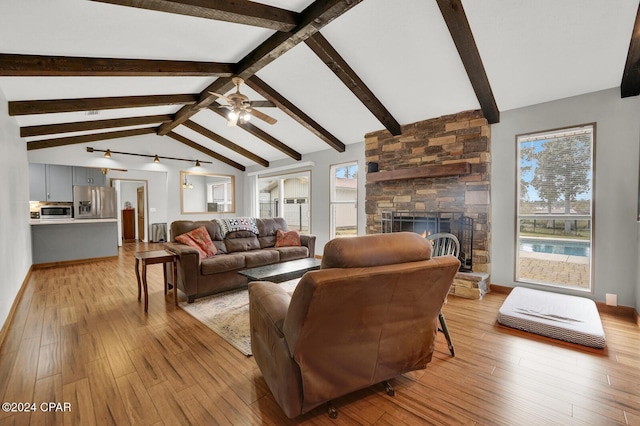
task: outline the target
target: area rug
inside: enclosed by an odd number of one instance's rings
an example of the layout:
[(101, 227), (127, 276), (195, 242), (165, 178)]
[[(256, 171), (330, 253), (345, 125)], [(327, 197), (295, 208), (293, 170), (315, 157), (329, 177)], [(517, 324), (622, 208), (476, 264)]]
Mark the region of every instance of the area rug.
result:
[[(219, 335), (242, 353), (248, 356), (252, 355), (250, 340), (249, 313), (249, 303), (248, 292), (247, 289), (235, 290), (198, 299), (193, 303), (181, 302), (178, 306)], [(300, 279), (296, 278), (279, 284), (290, 294), (294, 291)]]
[(604, 331), (596, 305), (592, 300), (582, 297), (561, 294), (519, 287), (515, 287), (505, 300), (498, 314), (498, 322), (502, 325), (553, 338), (595, 348), (604, 348), (606, 344)]

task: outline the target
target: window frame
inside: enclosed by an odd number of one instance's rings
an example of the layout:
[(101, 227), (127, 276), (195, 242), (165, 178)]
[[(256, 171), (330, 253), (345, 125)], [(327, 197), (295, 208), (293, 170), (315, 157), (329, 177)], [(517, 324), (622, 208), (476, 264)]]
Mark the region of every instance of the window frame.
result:
[[(576, 125), (519, 134), (515, 136), (516, 150), (515, 202), (514, 241), (515, 258), (514, 263), (514, 282), (562, 289), (595, 294), (595, 272), (596, 208), (595, 204), (596, 194), (596, 152), (597, 126), (595, 122)], [(532, 218), (532, 215), (520, 214), (521, 201), (520, 197), (521, 189), (520, 180), (522, 175), (521, 168), (521, 139), (529, 137), (541, 138), (546, 135), (551, 136), (587, 128), (591, 127), (591, 145), (590, 168), (591, 177), (590, 200), (590, 215), (543, 214), (536, 217), (541, 219), (550, 220), (586, 220), (590, 220), (589, 257), (589, 269), (588, 274), (589, 280), (588, 289), (563, 283), (540, 281), (520, 277), (520, 259), (521, 219)]]
[[(359, 179), (360, 165), (358, 160), (353, 160), (339, 163), (331, 164), (329, 168), (329, 216), (330, 238), (331, 239), (342, 236), (336, 235), (336, 223), (334, 211), (334, 207), (340, 205), (349, 205), (353, 204), (356, 212), (355, 224), (356, 232), (354, 236), (358, 234), (359, 217), (359, 206), (358, 202), (359, 192), (359, 185), (358, 181)], [(335, 200), (336, 192), (335, 170), (339, 168), (348, 167), (352, 166), (356, 166), (356, 183), (355, 200)]]
[[(281, 185), (280, 181), (284, 181), (288, 179), (292, 179), (298, 177), (305, 177), (308, 181), (308, 192), (306, 197), (301, 197), (297, 196), (293, 197), (284, 197), (284, 193), (281, 198), (282, 200), (282, 206), (278, 201), (278, 208), (281, 209), (278, 213), (278, 217), (285, 217), (285, 213), (284, 211), (285, 205), (295, 205), (308, 204), (308, 211), (307, 215), (308, 219), (308, 230), (300, 231), (301, 234), (312, 234), (312, 169), (302, 169), (291, 171), (286, 173), (262, 174), (256, 176), (255, 186), (257, 199), (256, 208), (257, 208), (256, 217), (261, 218), (260, 213), (260, 180), (277, 180), (279, 185)], [(308, 203), (299, 203), (299, 199), (304, 199)], [(292, 200), (296, 202), (291, 203), (287, 202), (287, 200)]]

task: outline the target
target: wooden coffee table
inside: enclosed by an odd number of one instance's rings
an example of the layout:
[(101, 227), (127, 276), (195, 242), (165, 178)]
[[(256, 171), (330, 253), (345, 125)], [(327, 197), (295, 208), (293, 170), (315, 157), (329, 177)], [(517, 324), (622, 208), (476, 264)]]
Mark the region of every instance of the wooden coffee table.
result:
[(320, 269), (321, 260), (314, 258), (304, 258), (265, 266), (247, 269), (237, 273), (245, 276), (251, 281), (269, 281), (278, 283), (301, 277), (308, 271)]
[[(176, 307), (178, 305), (177, 288), (177, 255), (164, 250), (155, 250), (153, 251), (142, 251), (134, 253), (136, 273), (138, 288), (138, 300), (141, 301), (141, 286), (144, 291), (144, 312), (148, 312), (148, 298), (147, 275), (147, 265), (154, 264), (161, 264), (163, 269), (164, 285), (164, 293), (167, 294), (168, 286), (166, 269), (164, 263), (173, 263), (173, 281), (174, 303)], [(139, 268), (140, 261), (142, 261), (142, 280), (141, 280)]]

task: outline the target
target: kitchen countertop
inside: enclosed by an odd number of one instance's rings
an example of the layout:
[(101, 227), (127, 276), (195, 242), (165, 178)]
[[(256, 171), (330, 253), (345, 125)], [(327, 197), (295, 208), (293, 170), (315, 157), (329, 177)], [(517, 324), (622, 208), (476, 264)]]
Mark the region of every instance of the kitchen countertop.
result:
[(117, 218), (99, 219), (76, 219), (70, 218), (72, 219), (30, 219), (30, 225), (53, 225), (66, 224), (99, 223), (104, 223), (117, 222)]

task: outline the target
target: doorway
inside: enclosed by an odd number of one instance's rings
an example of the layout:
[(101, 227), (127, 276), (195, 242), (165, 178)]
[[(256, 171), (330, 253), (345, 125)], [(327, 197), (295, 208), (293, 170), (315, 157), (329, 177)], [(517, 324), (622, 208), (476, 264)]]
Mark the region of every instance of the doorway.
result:
[(149, 233), (147, 229), (149, 221), (148, 216), (148, 183), (146, 180), (128, 179), (112, 179), (110, 184), (116, 188), (116, 196), (118, 208), (118, 243), (120, 246), (124, 243), (133, 242), (148, 242), (148, 237)]

